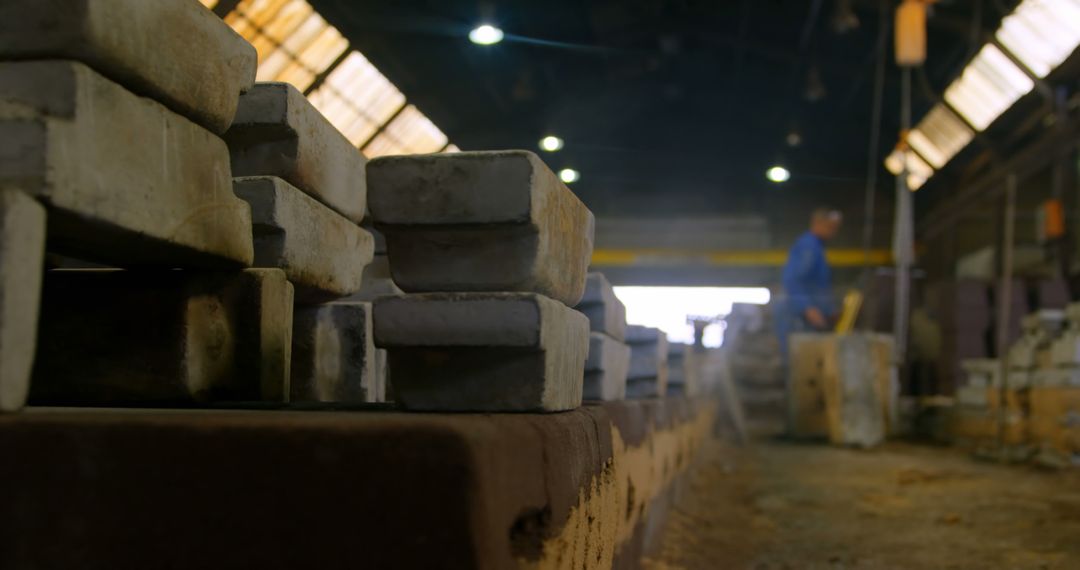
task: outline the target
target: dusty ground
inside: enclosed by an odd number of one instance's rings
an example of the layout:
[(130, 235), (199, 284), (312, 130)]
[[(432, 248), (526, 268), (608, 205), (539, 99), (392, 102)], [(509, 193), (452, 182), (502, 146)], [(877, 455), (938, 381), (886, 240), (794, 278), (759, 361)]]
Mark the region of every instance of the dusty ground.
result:
[(772, 441), (738, 449), (718, 443), (709, 448), (691, 483), (690, 489), (669, 516), (660, 551), (644, 564), (648, 570), (693, 569), (730, 569), (779, 570), (789, 569), (1080, 569), (1080, 476), (1070, 473), (1038, 471), (1030, 468), (981, 463), (953, 450), (898, 444), (868, 452)]

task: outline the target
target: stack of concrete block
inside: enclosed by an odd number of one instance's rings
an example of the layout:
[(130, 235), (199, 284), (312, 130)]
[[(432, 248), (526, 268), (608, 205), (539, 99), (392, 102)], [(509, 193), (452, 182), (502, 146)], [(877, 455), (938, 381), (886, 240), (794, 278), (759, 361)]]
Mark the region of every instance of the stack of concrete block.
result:
[(631, 348), (631, 360), (627, 383), (626, 394), (627, 398), (651, 398), (662, 397), (667, 394), (668, 378), (668, 343), (666, 333), (657, 328), (632, 325), (627, 327), (626, 342)]
[(1039, 380), (1037, 384), (1048, 387), (1067, 386), (1080, 386), (1080, 303), (1071, 303), (1065, 309), (1066, 324), (1059, 337), (1051, 343), (1051, 369), (1047, 373), (1039, 374)]
[(693, 345), (681, 343), (669, 343), (668, 354), (668, 375), (667, 394), (676, 395), (694, 396), (698, 394), (701, 386), (701, 380), (704, 349), (699, 350)]
[(107, 266), (137, 268), (141, 271), (48, 272), (41, 302), (43, 309), (31, 399), (45, 403), (189, 402), (220, 397), (280, 401), (287, 396), (289, 344), (293, 289), (280, 270), (243, 270), (254, 262), (250, 206), (233, 194), (229, 151), (222, 137), (234, 119), (239, 98), (255, 82), (256, 50), (199, 3), (188, 0), (13, 0), (0, 4), (0, 181), (5, 253), (0, 268), (5, 280), (0, 316), (3, 368), (0, 380), (0, 409), (20, 408), (27, 394), (44, 245), (41, 238), (45, 227), (50, 251)]
[(730, 364), (731, 373), (747, 415), (748, 422), (761, 431), (777, 431), (783, 427), (786, 418), (785, 401), (785, 372), (779, 343), (774, 324), (773, 306), (743, 303), (734, 303), (731, 311), (724, 319), (723, 349)]
[(395, 400), (405, 409), (457, 411), (555, 411), (576, 408), (582, 400), (583, 372), (589, 346), (588, 318), (572, 309), (582, 298), (592, 249), (594, 220), (592, 214), (533, 153), (518, 151), (384, 157), (368, 164), (369, 201), (374, 225), (385, 237), (393, 280), (407, 295), (375, 300), (375, 344), (388, 350)]
[(1056, 309), (1044, 309), (1023, 317), (1022, 324), (1023, 335), (1008, 348), (1008, 371), (1005, 379), (1007, 387), (1011, 389), (1020, 389), (1029, 388), (1036, 383), (1036, 377), (1052, 370), (1052, 344), (1064, 327), (1065, 319), (1065, 311)]
[(365, 157), (297, 90), (287, 83), (259, 83), (241, 97), (235, 121), (225, 135), (231, 154), (235, 194), (250, 204), (254, 236), (254, 266), (281, 269), (296, 290), (290, 389), (290, 400), (345, 403), (373, 402), (381, 399), (372, 334), (372, 308), (370, 302), (330, 302), (355, 293), (362, 288), (364, 268), (373, 260), (374, 236), (360, 227), (366, 208)]
[(613, 401), (625, 399), (627, 376), (630, 364), (630, 348), (624, 343), (626, 328), (625, 305), (616, 297), (612, 287), (603, 273), (588, 273), (585, 293), (576, 309), (588, 317), (590, 326), (590, 338), (589, 357), (585, 365), (583, 398), (587, 400)]

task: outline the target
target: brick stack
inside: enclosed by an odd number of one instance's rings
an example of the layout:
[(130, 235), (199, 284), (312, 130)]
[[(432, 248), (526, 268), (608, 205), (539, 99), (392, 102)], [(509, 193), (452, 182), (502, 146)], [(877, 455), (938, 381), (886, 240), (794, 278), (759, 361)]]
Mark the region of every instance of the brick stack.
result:
[[(293, 290), (280, 270), (243, 270), (253, 263), (252, 228), (249, 206), (233, 194), (229, 151), (221, 137), (233, 121), (240, 95), (254, 84), (256, 51), (221, 21), (197, 3), (184, 0), (7, 1), (0, 6), (0, 178), (4, 249), (19, 253), (3, 257), (4, 296), (0, 308), (0, 354), (4, 363), (0, 380), (0, 409), (17, 410), (27, 397), (39, 294), (42, 308), (31, 399), (43, 403), (191, 402), (232, 399), (281, 401), (287, 397), (289, 342)], [(49, 251), (108, 266), (140, 270), (49, 271), (39, 289), (46, 227)]]
[(395, 400), (405, 409), (459, 411), (556, 411), (577, 408), (582, 400), (583, 372), (589, 348), (589, 321), (573, 308), (583, 295), (593, 240), (593, 215), (535, 154), (521, 151), (383, 157), (368, 164), (368, 183), (371, 214), (376, 228), (385, 236), (393, 280), (407, 295), (377, 299), (374, 309), (375, 344), (388, 350)]
[(704, 349), (699, 351), (694, 345), (680, 343), (669, 343), (668, 350), (668, 375), (667, 394), (693, 396), (699, 394), (702, 387), (701, 375), (705, 356)]
[(627, 383), (626, 394), (628, 398), (653, 398), (666, 396), (668, 387), (668, 343), (666, 333), (656, 328), (632, 325), (627, 327), (626, 342), (631, 348), (631, 360)]
[(354, 403), (378, 401), (380, 397), (373, 340), (370, 302), (331, 302), (361, 290), (364, 267), (373, 260), (374, 236), (359, 226), (366, 209), (365, 158), (298, 90), (286, 83), (258, 83), (241, 98), (236, 119), (225, 136), (231, 152), (236, 195), (250, 203), (254, 234), (254, 266), (281, 269), (297, 290), (292, 334), (293, 340), (290, 401)]
[(630, 348), (624, 343), (626, 330), (626, 309), (622, 302), (617, 298), (611, 285), (602, 273), (589, 273), (584, 294), (576, 309), (586, 315), (590, 324), (590, 342), (589, 355), (585, 368), (583, 396), (585, 400), (611, 401), (624, 399), (626, 395), (626, 385), (630, 362)]

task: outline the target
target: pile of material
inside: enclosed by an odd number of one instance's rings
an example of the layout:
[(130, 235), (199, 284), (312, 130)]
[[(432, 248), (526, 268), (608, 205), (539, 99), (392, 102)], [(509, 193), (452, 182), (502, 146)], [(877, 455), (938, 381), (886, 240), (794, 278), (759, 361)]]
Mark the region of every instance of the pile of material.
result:
[(730, 314), (724, 320), (725, 325), (723, 346), (739, 396), (744, 405), (750, 430), (775, 433), (783, 429), (785, 414), (785, 381), (783, 363), (778, 340), (772, 321), (772, 307), (767, 305), (734, 303)]

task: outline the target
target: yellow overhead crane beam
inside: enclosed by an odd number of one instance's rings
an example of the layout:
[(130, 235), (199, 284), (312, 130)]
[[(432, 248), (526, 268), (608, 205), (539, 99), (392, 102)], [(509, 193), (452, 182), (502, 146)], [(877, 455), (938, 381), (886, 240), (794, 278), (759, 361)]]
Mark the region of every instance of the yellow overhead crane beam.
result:
[[(752, 267), (776, 267), (783, 266), (789, 253), (785, 250), (708, 250), (647, 248), (643, 249), (618, 249), (600, 248), (593, 251), (592, 266), (648, 266), (681, 265), (733, 266)], [(829, 264), (834, 267), (884, 266), (893, 264), (891, 250), (882, 249), (870, 250), (868, 255), (863, 249), (827, 249), (826, 256)]]

